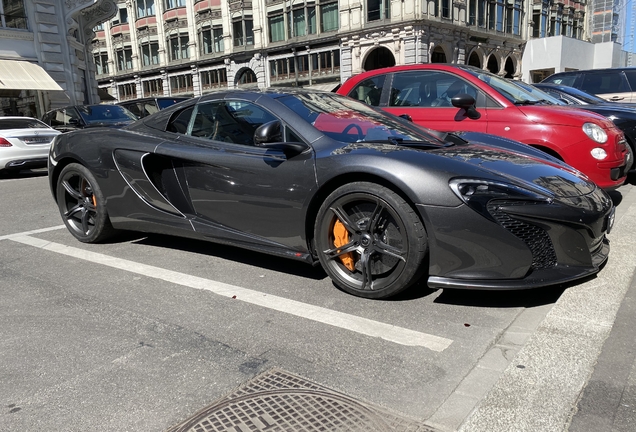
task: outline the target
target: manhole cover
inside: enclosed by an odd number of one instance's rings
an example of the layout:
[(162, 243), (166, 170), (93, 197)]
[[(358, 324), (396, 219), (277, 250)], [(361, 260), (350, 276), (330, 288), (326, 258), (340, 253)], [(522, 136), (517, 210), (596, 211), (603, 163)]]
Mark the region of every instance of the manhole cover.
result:
[(312, 432), (316, 431), (333, 432), (339, 431), (356, 432), (434, 432), (426, 427), (413, 420), (402, 417), (382, 408), (358, 401), (287, 372), (277, 369), (272, 369), (252, 379), (227, 396), (199, 412), (179, 425), (172, 428), (167, 432), (252, 432), (256, 431), (279, 432)]

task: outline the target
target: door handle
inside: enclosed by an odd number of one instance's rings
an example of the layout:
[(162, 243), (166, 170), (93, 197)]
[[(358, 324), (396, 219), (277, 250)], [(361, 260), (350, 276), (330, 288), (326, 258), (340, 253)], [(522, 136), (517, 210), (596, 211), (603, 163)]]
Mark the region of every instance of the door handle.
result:
[(615, 101), (622, 100), (625, 98), (623, 97), (615, 96), (609, 99), (611, 101)]

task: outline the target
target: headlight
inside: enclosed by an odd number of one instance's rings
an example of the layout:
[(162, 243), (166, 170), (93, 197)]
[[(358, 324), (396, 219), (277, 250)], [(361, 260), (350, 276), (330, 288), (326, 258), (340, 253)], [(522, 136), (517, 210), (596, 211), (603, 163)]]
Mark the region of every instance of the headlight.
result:
[(594, 158), (598, 160), (602, 160), (606, 158), (607, 156), (607, 154), (605, 150), (597, 147), (591, 150), (591, 154)]
[(456, 178), (450, 181), (449, 185), (456, 195), (471, 208), (489, 219), (494, 220), (487, 209), (489, 201), (493, 199), (502, 199), (551, 203), (552, 199), (535, 191), (511, 184), (487, 180), (477, 179)]
[(596, 124), (592, 123), (585, 123), (582, 127), (583, 131), (589, 138), (598, 143), (605, 143), (607, 140), (607, 134), (602, 127)]

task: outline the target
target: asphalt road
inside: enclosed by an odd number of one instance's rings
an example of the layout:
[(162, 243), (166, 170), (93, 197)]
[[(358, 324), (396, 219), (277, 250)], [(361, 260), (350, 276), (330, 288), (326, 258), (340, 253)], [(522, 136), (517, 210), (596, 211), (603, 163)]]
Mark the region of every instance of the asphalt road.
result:
[[(339, 291), (320, 268), (225, 246), (155, 235), (124, 234), (111, 243), (92, 245), (80, 244), (64, 229), (55, 203), (51, 198), (45, 173), (24, 174), (0, 180), (0, 431), (62, 430), (67, 431), (164, 431), (259, 374), (275, 366), (361, 401), (377, 405), (442, 430), (455, 430), (494, 385), (567, 287), (517, 292), (483, 292), (460, 290), (431, 290), (422, 284), (391, 301), (363, 300)], [(627, 185), (613, 195), (617, 202), (634, 186)]]

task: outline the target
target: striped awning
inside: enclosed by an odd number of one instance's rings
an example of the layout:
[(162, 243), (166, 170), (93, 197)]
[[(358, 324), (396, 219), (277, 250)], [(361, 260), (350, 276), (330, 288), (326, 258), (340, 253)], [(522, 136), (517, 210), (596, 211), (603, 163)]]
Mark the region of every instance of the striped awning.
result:
[(63, 90), (47, 73), (43, 68), (36, 64), (25, 61), (15, 60), (0, 60), (0, 90)]

